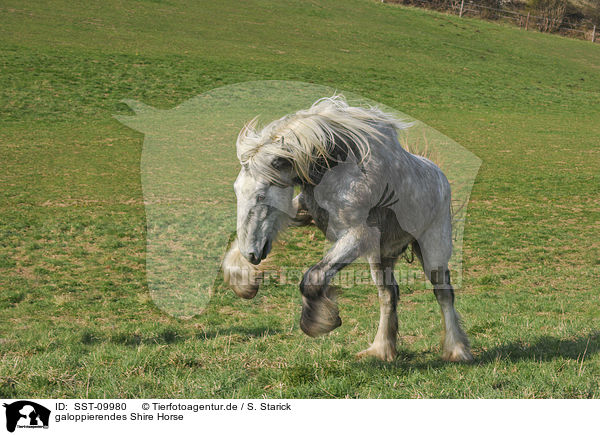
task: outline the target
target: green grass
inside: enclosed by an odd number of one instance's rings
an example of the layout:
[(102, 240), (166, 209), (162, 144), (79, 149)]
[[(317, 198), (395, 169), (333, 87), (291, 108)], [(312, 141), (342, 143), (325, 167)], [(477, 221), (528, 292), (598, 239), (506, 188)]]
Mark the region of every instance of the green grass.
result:
[[(0, 397), (600, 397), (600, 142), (600, 49), (597, 45), (454, 16), (360, 0), (337, 2), (327, 0), (278, 2), (108, 1), (85, 7), (66, 1), (43, 2), (4, 0), (0, 12)], [(353, 92), (413, 115), (457, 141), (484, 160), (471, 197), (465, 237), (464, 284), (456, 299), (477, 358), (473, 365), (454, 365), (440, 361), (438, 308), (432, 293), (403, 286), (400, 307), (400, 357), (392, 364), (354, 358), (374, 337), (379, 316), (374, 286), (345, 289), (339, 302), (344, 325), (327, 337), (311, 340), (298, 330), (300, 299), (297, 284), (265, 286), (254, 301), (241, 301), (220, 285), (204, 315), (177, 321), (154, 307), (145, 278), (145, 217), (138, 166), (144, 137), (111, 118), (115, 114), (131, 114), (121, 100), (131, 98), (165, 109), (216, 87), (245, 81), (272, 79), (311, 82)], [(306, 241), (316, 230), (304, 227), (291, 232), (275, 249), (273, 264), (312, 264), (322, 250)]]

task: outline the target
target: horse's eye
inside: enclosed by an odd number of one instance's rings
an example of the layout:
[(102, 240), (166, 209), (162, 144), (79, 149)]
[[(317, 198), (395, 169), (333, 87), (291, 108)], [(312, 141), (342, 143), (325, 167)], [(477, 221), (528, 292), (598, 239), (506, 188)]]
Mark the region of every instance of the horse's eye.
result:
[(258, 194), (257, 197), (257, 201), (260, 202), (264, 201), (265, 199), (265, 195), (263, 194)]

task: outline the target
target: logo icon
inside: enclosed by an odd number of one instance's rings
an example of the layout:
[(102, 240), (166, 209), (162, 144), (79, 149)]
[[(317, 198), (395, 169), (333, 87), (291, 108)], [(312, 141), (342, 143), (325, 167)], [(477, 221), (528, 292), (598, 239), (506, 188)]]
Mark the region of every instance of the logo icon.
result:
[(50, 415), (51, 411), (43, 406), (31, 401), (22, 400), (7, 404), (2, 404), (6, 409), (6, 427), (9, 432), (14, 432), (16, 428), (48, 428)]

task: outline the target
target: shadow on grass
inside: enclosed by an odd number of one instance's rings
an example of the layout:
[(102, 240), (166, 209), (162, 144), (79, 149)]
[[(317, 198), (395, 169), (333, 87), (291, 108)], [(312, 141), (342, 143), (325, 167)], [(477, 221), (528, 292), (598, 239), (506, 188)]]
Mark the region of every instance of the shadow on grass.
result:
[(234, 335), (243, 336), (249, 338), (247, 339), (254, 338), (266, 337), (280, 334), (284, 331), (280, 330), (281, 329), (259, 326), (251, 327), (236, 326), (219, 328), (198, 332), (195, 338), (206, 340), (213, 339), (219, 337)]
[[(589, 357), (600, 352), (600, 332), (594, 332), (583, 336), (571, 339), (565, 339), (549, 336), (541, 336), (531, 343), (527, 343), (520, 340), (500, 345), (478, 353), (476, 348), (474, 363), (466, 365), (484, 365), (504, 361), (512, 362), (525, 361), (547, 361), (558, 358), (577, 360)], [(435, 352), (430, 351), (418, 352), (413, 352), (406, 349), (401, 349), (397, 358), (393, 363), (387, 363), (371, 358), (357, 361), (352, 364), (356, 367), (375, 368), (386, 370), (391, 368), (406, 369), (431, 369), (440, 368), (454, 364), (441, 359), (441, 351)]]
[(79, 342), (88, 346), (97, 344), (107, 341), (116, 344), (132, 347), (136, 347), (143, 344), (148, 345), (156, 345), (165, 344), (169, 345), (194, 340), (211, 340), (220, 337), (236, 336), (241, 337), (242, 341), (279, 334), (282, 334), (282, 330), (265, 327), (257, 326), (255, 327), (231, 327), (210, 329), (205, 331), (191, 332), (175, 327), (166, 327), (156, 330), (140, 332), (124, 331), (120, 331), (106, 337), (99, 333), (95, 333), (92, 331), (84, 331), (79, 338)]
[(545, 336), (539, 337), (534, 343), (525, 343), (521, 341), (517, 341), (498, 346), (485, 351), (476, 356), (475, 363), (484, 364), (502, 360), (515, 362), (526, 360), (548, 360), (560, 357), (570, 359), (579, 360), (585, 355), (586, 358), (600, 351), (600, 332), (594, 332), (583, 336), (572, 339), (565, 339), (549, 336)]

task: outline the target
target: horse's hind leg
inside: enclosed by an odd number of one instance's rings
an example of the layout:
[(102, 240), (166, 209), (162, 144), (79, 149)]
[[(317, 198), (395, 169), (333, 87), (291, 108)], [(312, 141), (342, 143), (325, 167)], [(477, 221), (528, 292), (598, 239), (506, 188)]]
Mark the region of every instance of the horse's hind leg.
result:
[(450, 273), (448, 267), (448, 263), (451, 253), (451, 238), (446, 237), (437, 230), (427, 232), (421, 237), (418, 242), (413, 244), (413, 249), (421, 261), (426, 275), (433, 285), (435, 295), (440, 306), (443, 320), (444, 330), (442, 341), (442, 358), (449, 361), (469, 361), (473, 359), (470, 349), (469, 341), (460, 324), (460, 318), (454, 307), (454, 291), (450, 281)]
[(381, 263), (373, 262), (370, 264), (372, 277), (378, 289), (378, 293), (380, 305), (380, 320), (377, 332), (374, 340), (371, 346), (367, 349), (357, 354), (358, 357), (369, 356), (374, 356), (384, 361), (393, 361), (397, 354), (396, 349), (397, 333), (398, 329), (397, 306), (399, 289), (393, 273), (395, 259), (382, 259)]

